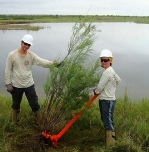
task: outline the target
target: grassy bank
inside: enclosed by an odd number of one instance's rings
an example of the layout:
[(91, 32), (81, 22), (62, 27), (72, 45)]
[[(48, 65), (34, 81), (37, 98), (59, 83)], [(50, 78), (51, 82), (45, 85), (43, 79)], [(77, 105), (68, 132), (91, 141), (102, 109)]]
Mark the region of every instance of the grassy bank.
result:
[(41, 28), (42, 27), (33, 27), (29, 25), (25, 26), (27, 27), (20, 25), (13, 25), (16, 24), (26, 24), (24, 25), (31, 23), (56, 23), (61, 22), (59, 23), (66, 22), (77, 22), (82, 20), (86, 20), (88, 22), (129, 22), (140, 23), (149, 24), (149, 17), (147, 16), (142, 17), (134, 16), (115, 16), (109, 15), (105, 16), (93, 15), (82, 16), (84, 15), (72, 15), (68, 16), (60, 15), (0, 15), (0, 30), (13, 29), (19, 29), (25, 30), (23, 29), (30, 30), (37, 30)]
[(42, 29), (44, 28), (40, 26), (36, 26), (24, 25), (15, 25), (17, 24), (14, 25), (10, 24), (12, 25), (8, 24), (2, 24), (4, 25), (0, 25), (0, 30), (26, 30), (39, 31), (37, 30)]
[(41, 23), (48, 22), (75, 22), (86, 19), (87, 20), (90, 22), (127, 22), (144, 23), (149, 23), (149, 17), (147, 16), (142, 17), (136, 16), (115, 16), (109, 15), (105, 16), (93, 15), (85, 15), (87, 16), (79, 15), (66, 15), (68, 16), (60, 15), (0, 15), (0, 23), (10, 24), (14, 24), (19, 23), (19, 24), (26, 23), (38, 23), (43, 22)]
[[(31, 110), (27, 102), (24, 98), (21, 106), (20, 120), (16, 126), (10, 123), (11, 108), (11, 98), (8, 96), (4, 96), (0, 95), (0, 112), (1, 110), (0, 119), (0, 128), (1, 126), (0, 135), (0, 151), (9, 152), (44, 152), (79, 152), (89, 152), (87, 151), (96, 152), (105, 152), (105, 140), (104, 129), (99, 115), (98, 100), (94, 101), (90, 108), (86, 110), (83, 114), (67, 132), (62, 136), (58, 142), (58, 148), (52, 148), (51, 144), (50, 144), (41, 137), (41, 133), (36, 122), (34, 115)], [(108, 150), (114, 152), (145, 152), (149, 151), (149, 134), (148, 136), (149, 128), (149, 124), (148, 122), (149, 118), (148, 111), (149, 107), (148, 103), (149, 99), (143, 99), (139, 101), (132, 101), (127, 98), (129, 97), (124, 97), (124, 99), (118, 99), (114, 115), (115, 127), (118, 139), (115, 146)], [(40, 101), (41, 106), (44, 101)]]

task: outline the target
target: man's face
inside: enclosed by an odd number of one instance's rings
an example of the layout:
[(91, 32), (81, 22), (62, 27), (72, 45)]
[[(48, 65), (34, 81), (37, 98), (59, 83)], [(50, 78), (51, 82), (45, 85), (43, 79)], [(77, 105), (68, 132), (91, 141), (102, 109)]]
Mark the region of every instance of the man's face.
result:
[(27, 51), (29, 49), (31, 45), (22, 41), (21, 44), (22, 49), (25, 51)]

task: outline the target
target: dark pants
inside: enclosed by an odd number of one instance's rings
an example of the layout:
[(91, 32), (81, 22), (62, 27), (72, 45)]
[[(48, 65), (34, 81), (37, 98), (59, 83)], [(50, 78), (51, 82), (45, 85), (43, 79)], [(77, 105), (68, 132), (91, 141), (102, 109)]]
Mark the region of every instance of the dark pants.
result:
[(25, 93), (25, 97), (26, 96), (30, 106), (33, 112), (35, 112), (39, 110), (40, 108), (39, 104), (38, 103), (38, 97), (37, 97), (34, 85), (31, 86), (27, 88), (19, 88), (13, 87), (13, 91), (12, 96), (13, 101), (12, 108), (15, 109), (20, 109), (20, 106), (23, 95), (23, 93)]
[(99, 105), (101, 117), (101, 119), (103, 123), (106, 130), (110, 130), (114, 131), (114, 130), (113, 115), (116, 102), (116, 100), (111, 100), (113, 101), (109, 100), (99, 100)]

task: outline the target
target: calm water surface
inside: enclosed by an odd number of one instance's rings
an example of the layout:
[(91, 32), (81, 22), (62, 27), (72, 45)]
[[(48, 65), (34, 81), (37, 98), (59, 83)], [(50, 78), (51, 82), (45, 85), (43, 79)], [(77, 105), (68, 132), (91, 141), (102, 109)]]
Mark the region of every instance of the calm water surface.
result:
[[(121, 84), (118, 87), (116, 93), (117, 97), (123, 97), (125, 93), (127, 87), (127, 93), (130, 98), (135, 99), (149, 98), (149, 72), (148, 68), (149, 64), (149, 24), (122, 23), (95, 23), (100, 32), (97, 33), (98, 37), (93, 47), (95, 51), (92, 55), (92, 59), (97, 59), (99, 56), (101, 50), (106, 48), (112, 50), (114, 58), (113, 67), (117, 73), (118, 73), (122, 80)], [(20, 40), (24, 34), (29, 33), (34, 36), (34, 45), (29, 49), (34, 52), (41, 57), (46, 59), (53, 60), (57, 58), (60, 54), (60, 61), (64, 58), (67, 52), (67, 48), (70, 37), (72, 33), (72, 28), (75, 23), (41, 23), (32, 25), (40, 25), (45, 27), (44, 29), (37, 31), (25, 31), (13, 30), (0, 31), (0, 39), (1, 57), (0, 70), (1, 68), (0, 77), (0, 92), (6, 94), (5, 81), (4, 75), (6, 58), (9, 52), (16, 49), (20, 47)], [(37, 92), (40, 98), (44, 96), (43, 84), (46, 80), (48, 73), (48, 69), (43, 68), (34, 66), (33, 69), (33, 75)]]

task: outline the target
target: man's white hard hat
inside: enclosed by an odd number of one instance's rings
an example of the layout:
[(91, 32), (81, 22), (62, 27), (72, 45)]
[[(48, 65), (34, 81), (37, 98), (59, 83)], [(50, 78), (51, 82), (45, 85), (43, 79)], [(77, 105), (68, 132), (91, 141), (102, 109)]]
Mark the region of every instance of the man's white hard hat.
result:
[(109, 57), (113, 58), (112, 52), (109, 50), (107, 49), (105, 49), (101, 51), (100, 56), (101, 57)]
[(27, 34), (23, 36), (22, 41), (28, 44), (33, 45), (33, 37), (29, 34)]

